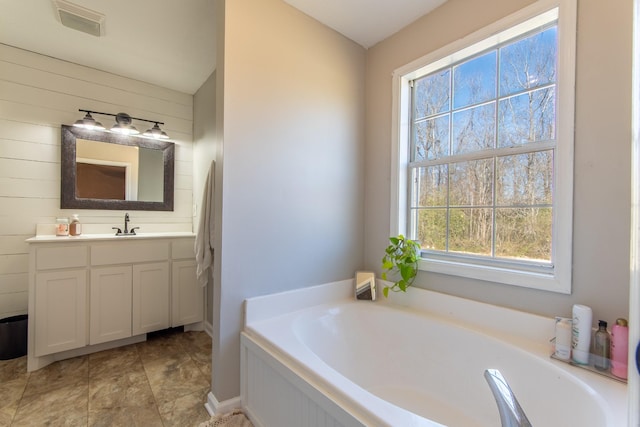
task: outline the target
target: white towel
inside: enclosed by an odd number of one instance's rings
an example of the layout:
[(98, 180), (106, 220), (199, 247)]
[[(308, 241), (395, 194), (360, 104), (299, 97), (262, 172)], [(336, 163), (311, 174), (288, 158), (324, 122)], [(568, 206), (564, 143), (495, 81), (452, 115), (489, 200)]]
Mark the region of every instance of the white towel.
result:
[(204, 288), (208, 281), (209, 272), (213, 265), (214, 245), (214, 191), (215, 161), (212, 161), (205, 183), (204, 188), (198, 228), (196, 233), (195, 246), (196, 262), (197, 264), (196, 273), (198, 281)]

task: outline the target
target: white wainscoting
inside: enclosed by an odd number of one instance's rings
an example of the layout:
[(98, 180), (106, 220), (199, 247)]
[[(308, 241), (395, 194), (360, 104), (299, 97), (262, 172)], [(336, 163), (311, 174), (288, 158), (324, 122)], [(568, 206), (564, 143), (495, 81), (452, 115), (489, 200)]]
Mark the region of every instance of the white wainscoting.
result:
[(313, 385), (294, 373), (291, 367), (286, 367), (274, 357), (254, 342), (244, 333), (241, 337), (241, 398), (242, 408), (255, 427), (286, 426), (311, 427), (363, 427), (361, 423), (321, 392), (316, 389)]

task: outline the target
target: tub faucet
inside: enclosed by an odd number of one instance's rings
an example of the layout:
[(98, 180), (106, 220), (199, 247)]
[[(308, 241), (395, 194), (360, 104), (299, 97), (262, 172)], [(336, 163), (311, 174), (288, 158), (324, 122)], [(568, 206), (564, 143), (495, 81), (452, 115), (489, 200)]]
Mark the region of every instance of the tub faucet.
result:
[(484, 371), (484, 376), (490, 387), (497, 404), (500, 416), (502, 427), (531, 427), (531, 424), (522, 409), (507, 382), (498, 370), (494, 369), (488, 369)]

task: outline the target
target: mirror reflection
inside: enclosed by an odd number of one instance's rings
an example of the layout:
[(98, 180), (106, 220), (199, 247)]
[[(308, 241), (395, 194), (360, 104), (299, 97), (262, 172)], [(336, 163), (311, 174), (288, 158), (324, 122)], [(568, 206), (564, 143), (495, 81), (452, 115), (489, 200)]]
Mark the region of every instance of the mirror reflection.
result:
[(174, 164), (174, 144), (170, 142), (134, 136), (123, 135), (62, 125), (61, 152), (61, 209), (93, 209), (173, 211)]
[(163, 151), (134, 146), (120, 145), (82, 139), (76, 139), (76, 198), (86, 198), (162, 202), (163, 198)]
[(355, 283), (355, 294), (357, 300), (376, 300), (375, 274), (372, 272), (360, 271), (356, 272)]

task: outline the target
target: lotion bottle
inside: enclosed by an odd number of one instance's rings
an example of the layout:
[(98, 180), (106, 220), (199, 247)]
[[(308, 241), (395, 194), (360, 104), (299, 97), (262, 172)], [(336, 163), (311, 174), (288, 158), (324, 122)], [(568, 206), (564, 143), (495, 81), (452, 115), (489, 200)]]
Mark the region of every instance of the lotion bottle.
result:
[(611, 372), (614, 376), (625, 379), (627, 378), (628, 350), (628, 324), (626, 319), (620, 318), (616, 320), (616, 324), (612, 327), (611, 336)]
[(571, 356), (572, 334), (572, 319), (560, 317), (556, 317), (555, 332), (555, 356), (560, 359), (566, 361), (570, 360)]
[(572, 357), (574, 362), (583, 365), (589, 364), (590, 345), (591, 341), (592, 323), (592, 311), (590, 307), (577, 304), (573, 306), (572, 337)]

